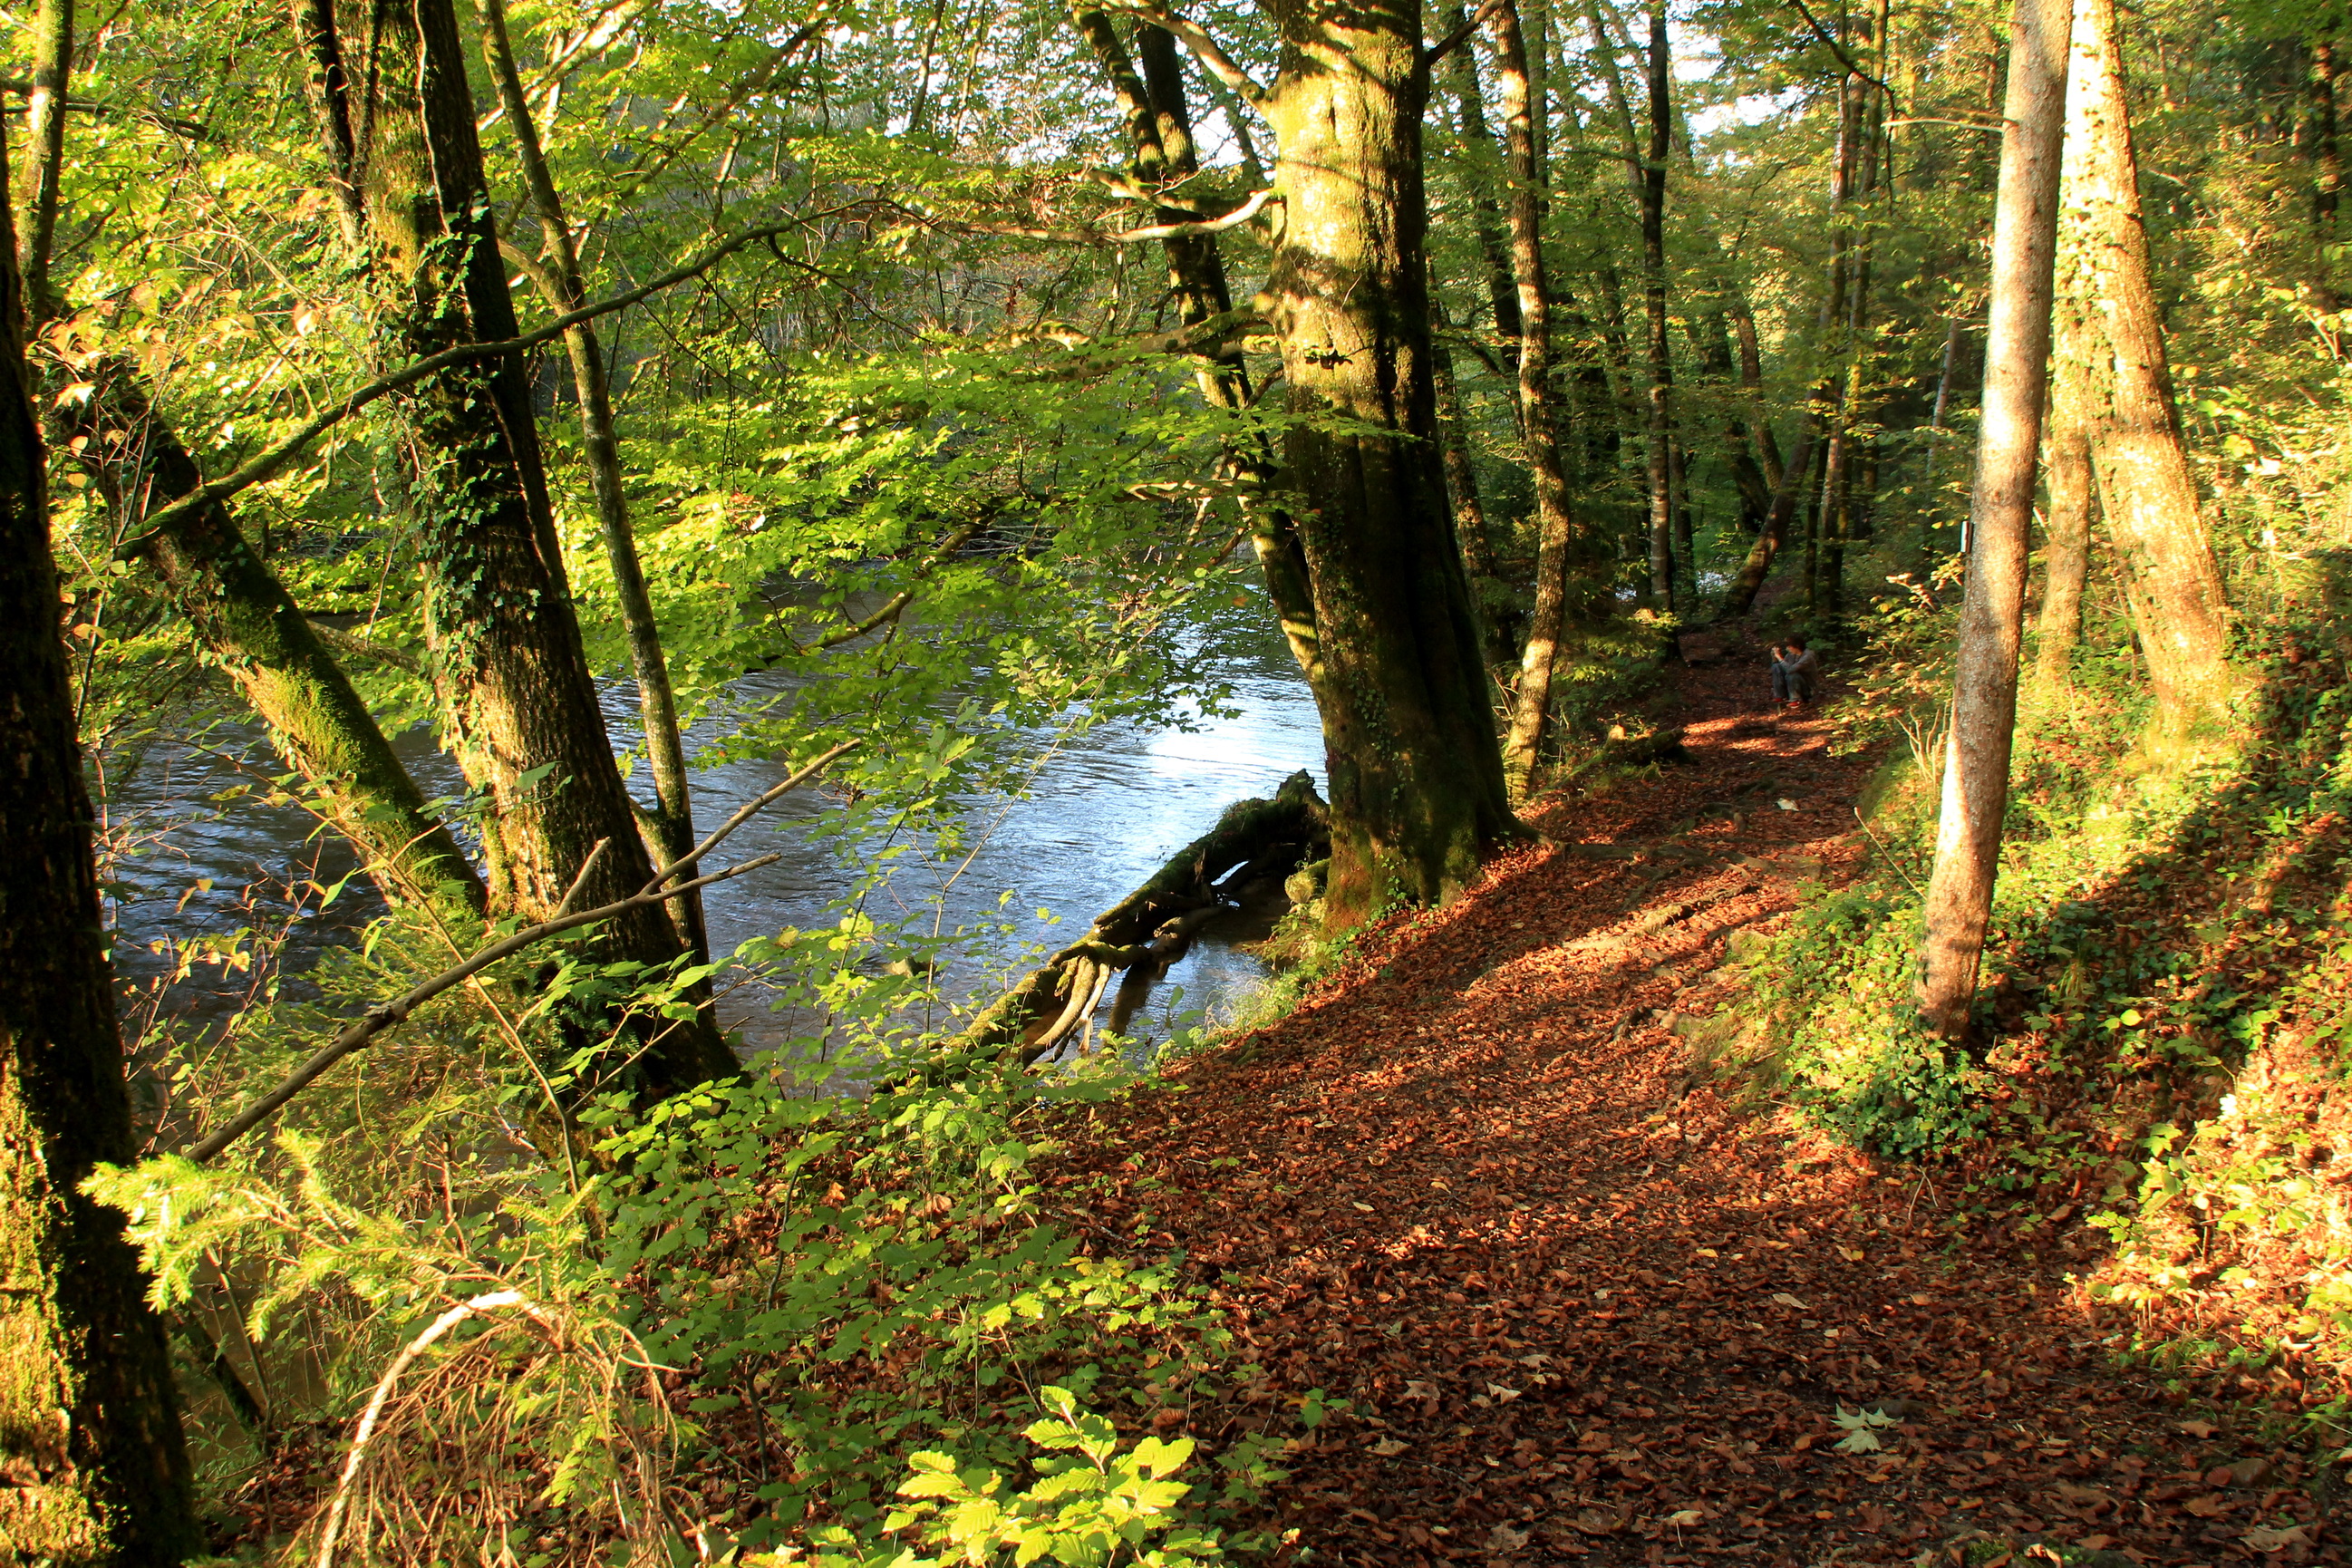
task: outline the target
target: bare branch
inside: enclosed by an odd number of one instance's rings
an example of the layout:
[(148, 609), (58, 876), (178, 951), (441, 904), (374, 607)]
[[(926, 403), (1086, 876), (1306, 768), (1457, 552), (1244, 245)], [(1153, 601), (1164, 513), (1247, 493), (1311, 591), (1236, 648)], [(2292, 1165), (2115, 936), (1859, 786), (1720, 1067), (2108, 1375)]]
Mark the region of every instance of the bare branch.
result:
[[(197, 1164), (209, 1161), (247, 1132), (260, 1124), (333, 1065), (411, 1016), (415, 1009), (509, 956), (551, 936), (692, 892), (774, 863), (782, 857), (771, 853), (710, 875), (665, 886), (682, 868), (695, 862), (767, 805), (814, 777), (835, 759), (862, 743), (856, 739), (837, 744), (738, 811), (688, 855), (664, 867), (638, 893), (599, 908), (558, 916), (497, 939), (460, 963), (427, 979), (400, 997), (365, 1014), (218, 1130), (186, 1151), (185, 1157)], [(592, 865), (608, 841), (601, 841), (587, 859)], [(585, 879), (586, 863), (572, 890)]]
[(1848, 73), (1885, 93), (1889, 105), (1895, 104), (1895, 95), (1891, 87), (1878, 78), (1864, 71), (1840, 41), (1824, 28), (1804, 0), (1790, 0), (1819, 40), (1828, 47)]

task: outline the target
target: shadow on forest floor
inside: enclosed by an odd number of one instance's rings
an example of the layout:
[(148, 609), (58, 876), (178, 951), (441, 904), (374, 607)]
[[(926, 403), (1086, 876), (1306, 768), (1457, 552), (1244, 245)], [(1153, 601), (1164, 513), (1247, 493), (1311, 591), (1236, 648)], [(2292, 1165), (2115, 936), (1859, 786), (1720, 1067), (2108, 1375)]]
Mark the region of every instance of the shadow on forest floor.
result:
[[(1291, 1016), (1214, 1051), (1181, 1073), (1187, 1093), (1149, 1096), (1078, 1138), (1045, 1177), (1065, 1220), (1103, 1250), (1182, 1248), (1259, 1372), (1234, 1393), (1146, 1415), (1220, 1447), (1316, 1387), (1349, 1405), (1294, 1454), (1267, 1510), (1291, 1559), (1360, 1564), (1991, 1562), (2036, 1543), (2041, 1560), (2188, 1563), (2342, 1561), (2322, 1521), (2330, 1475), (2309, 1467), (2265, 1377), (2175, 1377), (2121, 1353), (2129, 1329), (2066, 1279), (2091, 1267), (2107, 1238), (2083, 1227), (2087, 1172), (1988, 1204), (1979, 1168), (1885, 1163), (1818, 1134), (1737, 1083), (1698, 1081), (1680, 1025), (1731, 1003), (1730, 939), (1787, 913), (1806, 884), (1849, 880), (1870, 851), (1851, 810), (1873, 760), (1828, 755), (1826, 722), (1763, 712), (1757, 666), (1687, 672), (1680, 717), (1693, 761), (1543, 815), (1555, 842), (1512, 856), (1459, 904), (1386, 926)], [(2121, 963), (2147, 964), (2208, 905), (2163, 896), (2131, 871), (2017, 943), (2019, 966), (2053, 934), (2095, 932)], [(2143, 1093), (2143, 1114), (2195, 1115), (2214, 1088), (2195, 1077)], [(2215, 824), (2245, 822), (2262, 798), (2218, 800)], [(2011, 982), (1998, 1005), (2021, 1020), (2028, 989)], [(2309, 829), (2315, 849), (2345, 832), (2341, 822)]]

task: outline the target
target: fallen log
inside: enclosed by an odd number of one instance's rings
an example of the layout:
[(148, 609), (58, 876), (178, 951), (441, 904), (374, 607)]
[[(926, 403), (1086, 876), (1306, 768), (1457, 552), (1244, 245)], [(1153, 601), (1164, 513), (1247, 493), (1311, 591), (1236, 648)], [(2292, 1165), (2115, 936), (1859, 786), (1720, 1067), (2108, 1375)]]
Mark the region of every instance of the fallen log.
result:
[[(1273, 797), (1244, 800), (1227, 807), (1209, 832), (1184, 847), (1126, 898), (1096, 918), (1081, 939), (1060, 951), (978, 1015), (954, 1041), (959, 1047), (1016, 1049), (1026, 1065), (1078, 1037), (1081, 1054), (1092, 1048), (1092, 1016), (1114, 974), (1152, 976), (1181, 957), (1200, 927), (1230, 903), (1229, 893), (1246, 881), (1280, 874), (1328, 854), (1329, 828), (1325, 806), (1304, 769), (1287, 779)], [(1114, 1017), (1123, 1024), (1132, 1004)]]

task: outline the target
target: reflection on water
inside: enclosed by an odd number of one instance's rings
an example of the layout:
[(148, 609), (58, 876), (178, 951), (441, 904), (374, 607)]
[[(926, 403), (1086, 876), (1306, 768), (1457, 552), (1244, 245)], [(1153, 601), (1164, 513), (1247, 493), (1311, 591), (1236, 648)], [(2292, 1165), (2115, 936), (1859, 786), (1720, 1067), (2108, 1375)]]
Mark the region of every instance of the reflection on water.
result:
[[(1232, 684), (1234, 716), (1199, 720), (1199, 730), (1107, 725), (1066, 744), (1046, 763), (1025, 798), (974, 803), (962, 849), (950, 861), (909, 851), (865, 909), (875, 921), (917, 920), (922, 931), (1008, 920), (1018, 928), (995, 956), (1008, 960), (1024, 942), (1061, 946), (1212, 823), (1233, 800), (1272, 794), (1287, 774), (1305, 767), (1323, 784), (1323, 752), (1313, 702), (1277, 633), (1263, 628), (1220, 644), (1220, 674)], [(352, 868), (349, 849), (296, 807), (267, 805), (259, 795), (216, 804), (213, 796), (275, 773), (278, 764), (252, 728), (222, 728), (196, 742), (159, 744), (130, 784), (112, 793), (111, 818), (174, 826), (116, 868), (117, 965), (126, 982), (150, 981), (167, 963), (150, 945), (247, 924), (242, 898), (254, 884), (332, 883)], [(795, 824), (824, 804), (803, 791), (737, 835), (723, 859), (775, 852), (778, 862), (709, 890), (706, 911), (713, 953), (724, 955), (751, 938), (833, 924), (854, 877), (831, 846), (812, 841)], [(1264, 973), (1234, 942), (1264, 932), (1265, 911), (1235, 911), (1211, 924), (1175, 967), (1132, 1032), (1148, 1038), (1167, 1033), (1168, 998), (1181, 986), (1182, 1010), (1229, 1008)], [(354, 879), (330, 909), (303, 915), (293, 934), (287, 968), (298, 972), (383, 910), (364, 879)], [(696, 772), (697, 820), (705, 830), (784, 776), (782, 763), (751, 759)], [(396, 744), (428, 795), (455, 795), (461, 787), (455, 767), (420, 728)], [(785, 1029), (754, 988), (722, 996), (721, 1017), (754, 1046), (772, 1044)], [(623, 683), (607, 689), (604, 705), (617, 742), (635, 738), (635, 690)], [(198, 977), (176, 993), (173, 1010), (194, 1016), (232, 1005)], [(940, 978), (950, 996), (982, 979), (976, 964), (950, 956)], [(777, 676), (750, 676), (741, 685), (748, 699), (778, 691)], [(632, 787), (646, 796), (651, 784), (641, 768)], [(1035, 917), (1042, 905), (1062, 919), (1052, 926)], [(698, 729), (690, 748), (713, 739)]]

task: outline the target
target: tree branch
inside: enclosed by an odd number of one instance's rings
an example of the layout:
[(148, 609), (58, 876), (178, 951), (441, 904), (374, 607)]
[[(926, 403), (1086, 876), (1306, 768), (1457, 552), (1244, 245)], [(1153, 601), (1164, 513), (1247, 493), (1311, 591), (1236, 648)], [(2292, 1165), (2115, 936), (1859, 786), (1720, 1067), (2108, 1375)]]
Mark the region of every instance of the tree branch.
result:
[(1890, 106), (1895, 102), (1895, 96), (1892, 89), (1882, 79), (1863, 70), (1840, 41), (1823, 27), (1804, 0), (1790, 0), (1819, 40), (1830, 48), (1834, 56), (1849, 73), (1885, 93)]
[(693, 864), (761, 810), (813, 778), (836, 758), (862, 743), (855, 739), (837, 744), (738, 811), (689, 854), (662, 868), (638, 893), (593, 910), (559, 915), (491, 942), (460, 963), (431, 977), (401, 996), (365, 1014), (218, 1130), (186, 1151), (184, 1157), (199, 1164), (213, 1159), (241, 1136), (261, 1123), (333, 1065), (411, 1016), (415, 1009), (501, 960), (551, 936), (688, 894), (773, 863), (782, 857), (772, 853), (710, 875), (665, 887), (682, 867)]
[(1263, 113), (1269, 95), (1202, 26), (1158, 6), (1131, 0), (1105, 0), (1102, 9), (1118, 12), (1161, 28), (1184, 43), (1216, 78), (1251, 107)]
[(1458, 26), (1423, 51), (1423, 63), (1424, 68), (1435, 66), (1471, 37), (1505, 2), (1505, 0), (1487, 0), (1477, 12), (1468, 17)]
[(643, 285), (588, 305), (510, 340), (462, 344), (419, 361), (357, 388), (227, 476), (210, 482), (149, 514), (143, 531), (120, 546), (117, 554), (126, 558), (202, 508), (223, 502), (245, 489), (278, 476), (317, 437), (375, 401), (457, 365), (524, 351), (558, 339), (573, 327), (634, 305), (656, 293), (698, 276), (733, 252), (801, 226), (798, 218), (740, 233), (689, 262)]

